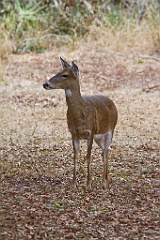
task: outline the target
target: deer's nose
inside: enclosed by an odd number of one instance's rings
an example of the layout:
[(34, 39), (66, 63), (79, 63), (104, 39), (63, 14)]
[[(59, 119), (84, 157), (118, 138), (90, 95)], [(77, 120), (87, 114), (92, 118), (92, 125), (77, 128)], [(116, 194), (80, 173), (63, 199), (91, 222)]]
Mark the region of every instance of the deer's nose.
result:
[(43, 87), (48, 90), (52, 89), (52, 88), (48, 82), (47, 82), (43, 84)]
[(43, 86), (45, 89), (49, 87), (49, 86), (48, 82), (47, 82), (43, 84)]

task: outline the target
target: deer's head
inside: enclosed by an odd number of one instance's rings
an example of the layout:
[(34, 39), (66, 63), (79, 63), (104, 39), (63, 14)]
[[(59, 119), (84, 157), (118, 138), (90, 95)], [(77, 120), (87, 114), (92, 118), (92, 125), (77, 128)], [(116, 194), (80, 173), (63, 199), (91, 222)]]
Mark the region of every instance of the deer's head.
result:
[(55, 89), (62, 89), (66, 90), (68, 89), (72, 89), (75, 84), (77, 85), (77, 82), (79, 85), (79, 70), (77, 66), (73, 61), (72, 64), (70, 64), (66, 61), (64, 60), (60, 57), (61, 62), (62, 64), (63, 70), (55, 75), (50, 80), (43, 84), (43, 87), (48, 90)]

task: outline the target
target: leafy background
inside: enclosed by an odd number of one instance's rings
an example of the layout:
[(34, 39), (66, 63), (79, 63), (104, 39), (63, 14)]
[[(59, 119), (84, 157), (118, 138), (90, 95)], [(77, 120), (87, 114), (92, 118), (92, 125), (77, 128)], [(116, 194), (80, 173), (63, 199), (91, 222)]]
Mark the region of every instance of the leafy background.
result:
[[(159, 30), (159, 11), (160, 6), (158, 0), (144, 1), (143, 0), (137, 1), (113, 0), (103, 1), (105, 0), (97, 1), (75, 1), (49, 0), (35, 1), (37, 0), (27, 1), (21, 1), (17, 0), (13, 1), (2, 0), (0, 4), (1, 14), (0, 18), (1, 26), (0, 33), (2, 42), (7, 36), (12, 43), (14, 52), (23, 52), (30, 51), (41, 52), (56, 44), (58, 46), (62, 44), (72, 45), (76, 40), (90, 36), (96, 39), (95, 28), (101, 32), (99, 34), (101, 39), (102, 31), (108, 31), (112, 33), (112, 35), (116, 34), (117, 32), (125, 34), (126, 30), (134, 33), (145, 29), (144, 25), (154, 29), (152, 29), (152, 35), (155, 39), (155, 44), (159, 43), (159, 36), (156, 35)], [(139, 42), (143, 41), (139, 38)], [(139, 30), (137, 27), (139, 24)]]

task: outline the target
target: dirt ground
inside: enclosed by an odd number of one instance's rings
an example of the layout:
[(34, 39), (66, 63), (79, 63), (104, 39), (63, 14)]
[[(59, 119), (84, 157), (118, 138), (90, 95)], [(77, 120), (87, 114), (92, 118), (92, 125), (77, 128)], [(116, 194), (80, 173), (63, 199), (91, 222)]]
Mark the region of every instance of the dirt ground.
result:
[[(0, 240), (12, 240), (45, 239), (49, 240), (70, 239), (128, 239), (154, 240), (159, 239), (159, 185), (158, 177), (159, 169), (159, 99), (160, 63), (154, 59), (139, 57), (127, 54), (116, 54), (103, 49), (96, 49), (92, 46), (85, 46), (64, 54), (64, 49), (59, 52), (55, 50), (41, 54), (35, 54), (11, 55), (7, 61), (3, 63), (5, 67), (4, 81), (0, 81), (1, 101), (0, 113), (1, 121), (0, 135), (1, 149), (0, 172)], [(65, 96), (63, 90), (44, 91), (42, 84), (62, 68), (59, 59), (60, 55), (70, 61), (75, 60), (81, 72), (81, 91), (83, 95), (100, 94), (109, 96), (115, 103), (118, 109), (119, 117), (112, 144), (109, 162), (109, 190), (102, 190), (102, 164), (101, 151), (95, 143), (92, 152), (92, 170), (93, 182), (91, 190), (86, 188), (86, 163), (85, 159), (86, 143), (82, 140), (80, 158), (78, 164), (78, 187), (76, 191), (71, 187), (73, 167), (71, 137), (67, 129)]]

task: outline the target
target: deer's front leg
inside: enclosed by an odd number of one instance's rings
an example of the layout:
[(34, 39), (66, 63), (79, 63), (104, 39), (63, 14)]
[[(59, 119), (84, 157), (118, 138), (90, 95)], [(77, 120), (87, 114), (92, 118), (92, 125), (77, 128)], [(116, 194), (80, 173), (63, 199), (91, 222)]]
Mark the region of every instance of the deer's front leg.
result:
[(103, 189), (107, 189), (105, 188), (109, 186), (108, 179), (108, 160), (109, 150), (104, 150), (103, 153), (103, 165), (104, 163), (103, 170), (103, 180), (102, 181)]
[(72, 137), (73, 146), (74, 154), (74, 163), (73, 178), (73, 187), (76, 188), (76, 176), (77, 166), (77, 162), (79, 151), (79, 140), (76, 138)]
[(90, 136), (87, 141), (87, 169), (88, 173), (87, 178), (87, 186), (90, 187), (91, 187), (91, 181), (92, 181), (90, 173), (91, 167), (90, 168), (91, 158), (91, 153), (93, 141), (93, 137), (91, 136)]

